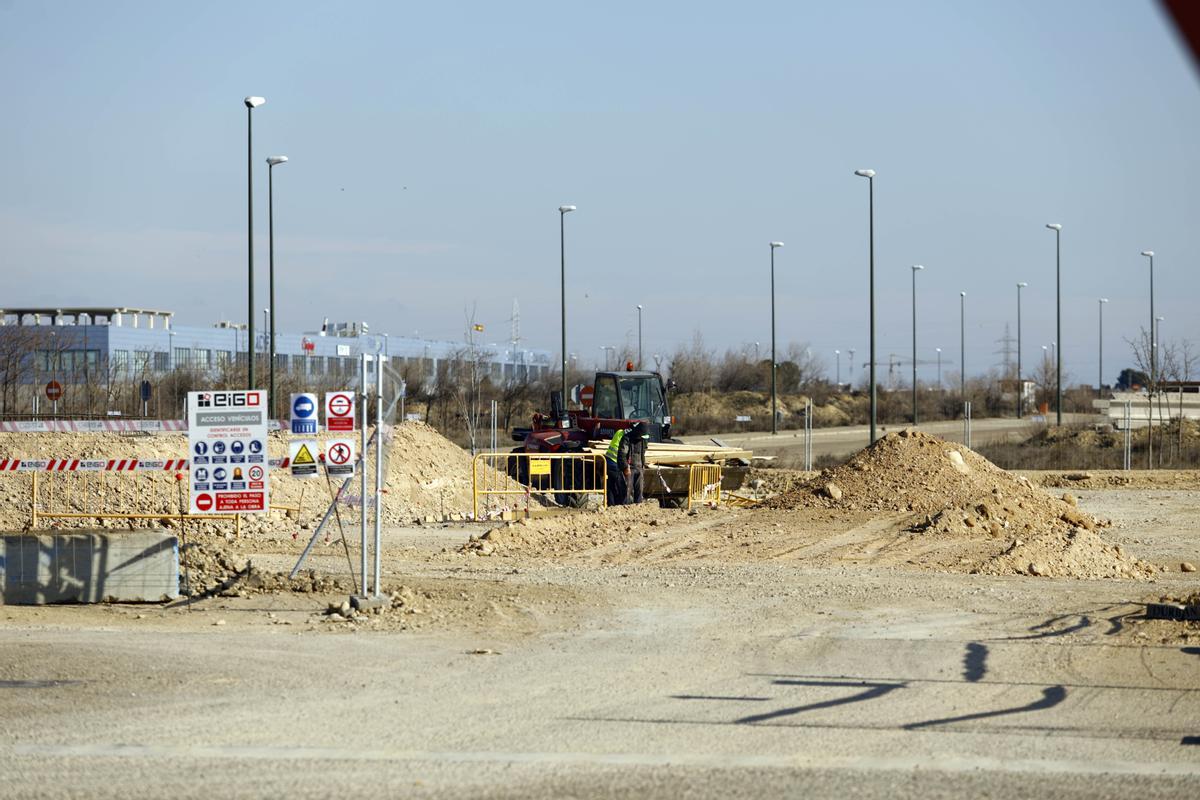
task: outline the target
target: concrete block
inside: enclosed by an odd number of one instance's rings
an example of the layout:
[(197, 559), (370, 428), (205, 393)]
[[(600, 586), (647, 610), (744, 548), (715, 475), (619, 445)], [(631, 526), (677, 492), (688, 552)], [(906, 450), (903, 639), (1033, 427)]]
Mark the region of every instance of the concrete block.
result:
[(387, 596), (372, 596), (352, 595), (349, 599), (351, 607), (356, 610), (365, 611), (390, 608), (391, 604), (391, 599)]
[(122, 602), (157, 602), (179, 597), (179, 548), (176, 536), (162, 531), (79, 530), (59, 533), (0, 533), (0, 603), (23, 604)]

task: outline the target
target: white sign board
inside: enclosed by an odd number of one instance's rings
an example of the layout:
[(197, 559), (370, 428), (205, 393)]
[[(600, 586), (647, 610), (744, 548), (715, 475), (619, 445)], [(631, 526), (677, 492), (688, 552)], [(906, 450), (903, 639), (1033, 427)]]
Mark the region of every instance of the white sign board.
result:
[(314, 434), (318, 432), (318, 416), (317, 395), (308, 393), (291, 394), (290, 414), (291, 430), (292, 434)]
[(317, 440), (294, 440), (289, 443), (289, 457), (291, 474), (295, 477), (309, 478), (318, 476), (318, 459), (319, 453)]
[(195, 514), (216, 513), (266, 513), (269, 509), (269, 482), (267, 452), (267, 426), (266, 391), (212, 391), (208, 392), (188, 392), (188, 431), (190, 462), (190, 511)]
[(327, 392), (325, 396), (325, 429), (330, 432), (351, 432), (355, 430), (355, 394), (351, 391), (339, 391), (337, 392)]
[(325, 461), (325, 468), (328, 476), (345, 478), (352, 477), (355, 471), (355, 443), (353, 439), (331, 439), (326, 442)]

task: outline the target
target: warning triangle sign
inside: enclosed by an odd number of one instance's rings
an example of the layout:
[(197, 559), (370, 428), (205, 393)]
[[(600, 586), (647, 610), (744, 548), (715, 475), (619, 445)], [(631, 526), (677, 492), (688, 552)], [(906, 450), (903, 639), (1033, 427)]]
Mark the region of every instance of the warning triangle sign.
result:
[(314, 458), (309, 449), (307, 444), (302, 444), (296, 454), (292, 461), (293, 464), (300, 465), (311, 465), (316, 463)]

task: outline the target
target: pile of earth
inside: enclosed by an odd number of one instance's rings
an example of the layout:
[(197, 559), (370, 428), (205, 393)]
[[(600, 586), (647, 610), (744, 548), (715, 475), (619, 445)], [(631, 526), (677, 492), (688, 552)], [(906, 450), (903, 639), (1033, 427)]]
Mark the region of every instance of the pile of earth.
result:
[(910, 530), (918, 536), (981, 539), (1004, 545), (999, 551), (971, 571), (983, 573), (1092, 578), (1147, 578), (1159, 570), (1125, 552), (1120, 546), (1107, 542), (1097, 531), (1109, 524), (1080, 509), (1073, 495), (1054, 497), (1022, 478), (1001, 469), (969, 449), (918, 431), (906, 429), (883, 437), (849, 461), (765, 502), (768, 508), (783, 509), (822, 507), (848, 511), (890, 512), (910, 517)]
[(688, 511), (661, 509), (655, 502), (636, 505), (616, 506), (591, 511), (508, 521), (479, 535), (474, 535), (459, 548), (459, 552), (481, 556), (516, 556), (538, 558), (557, 558), (610, 545), (617, 545), (665, 531), (666, 526), (685, 517)]
[[(392, 428), (382, 520), (388, 525), (465, 516), (472, 511), (471, 456), (428, 425), (418, 422), (405, 422)], [(167, 527), (177, 526), (181, 503), (186, 504), (186, 480), (177, 483), (175, 472), (129, 472), (125, 473), (69, 473), (40, 475), (39, 493), (41, 510), (162, 514), (163, 518), (139, 523)], [(41, 459), (55, 458), (156, 460), (188, 457), (187, 434), (130, 435), (111, 433), (0, 433), (0, 458)], [(281, 469), (271, 474), (271, 503), (302, 508), (301, 528), (311, 523), (327, 506), (334, 489), (323, 479), (297, 479)], [(31, 523), (31, 473), (5, 473), (0, 476), (0, 529), (23, 529)], [(266, 533), (296, 527), (275, 514), (270, 519), (262, 515), (243, 516), (242, 534)], [(57, 519), (46, 522), (56, 528), (103, 527), (129, 527), (125, 520)], [(286, 457), (290, 435), (272, 431), (267, 442), (270, 458)], [(207, 532), (228, 531), (232, 524), (187, 522), (188, 531)], [(349, 514), (357, 504), (358, 479), (348, 490)], [(321, 434), (313, 437), (323, 442), (337, 434)], [(374, 468), (368, 468), (369, 486), (374, 486)]]
[(348, 579), (319, 575), (313, 570), (304, 571), (291, 579), (287, 574), (260, 570), (245, 557), (237, 554), (226, 545), (223, 538), (211, 536), (187, 536), (180, 548), (181, 595), (194, 597), (216, 595), (230, 597), (273, 592), (328, 593), (352, 593), (355, 588)]
[(1031, 472), (1026, 474), (1035, 484), (1048, 488), (1102, 489), (1119, 488), (1200, 490), (1200, 470), (1137, 469), (1128, 471), (1118, 470), (1100, 470), (1057, 472)]

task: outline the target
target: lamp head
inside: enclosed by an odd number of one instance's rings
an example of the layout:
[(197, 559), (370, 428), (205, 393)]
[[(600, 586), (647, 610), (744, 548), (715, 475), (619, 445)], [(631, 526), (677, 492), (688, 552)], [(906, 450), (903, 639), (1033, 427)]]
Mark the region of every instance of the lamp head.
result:
[(966, 294), (966, 292), (964, 291), (960, 291), (960, 297), (965, 298)]
[(784, 246), (784, 243), (780, 241), (774, 241), (770, 242), (771, 249), (782, 247)]
[(1028, 287), (1029, 284), (1026, 282), (1018, 282), (1017, 285), (1018, 288), (1024, 288)]
[(940, 353), (942, 352), (942, 349), (940, 347), (936, 347), (938, 348), (935, 348), (935, 352)]
[(1155, 252), (1151, 250), (1145, 250), (1141, 251), (1141, 255), (1147, 257), (1153, 258)]
[(262, 105), (266, 102), (265, 98), (257, 96), (247, 96), (244, 100), (244, 104), (248, 109), (252, 109)]
[(1109, 298), (1099, 298), (1099, 303), (1103, 304), (1109, 302)]
[(854, 174), (857, 176), (864, 177), (869, 179), (874, 177), (876, 173), (873, 169), (857, 169)]
[(563, 205), (558, 208), (561, 214), (563, 214), (577, 210), (575, 205)]
[(926, 268), (922, 265), (913, 265), (911, 270), (916, 271), (923, 270)]
[(643, 306), (640, 304), (639, 303), (636, 307), (639, 311), (643, 310)]
[(1052, 223), (1045, 226), (1048, 229), (1055, 230), (1056, 232), (1061, 231), (1063, 225), (1056, 223)]
[(270, 167), (287, 162), (289, 158), (286, 156), (272, 156), (265, 159)]

